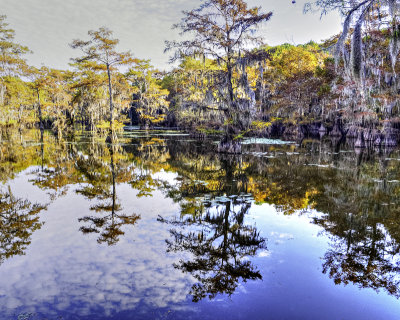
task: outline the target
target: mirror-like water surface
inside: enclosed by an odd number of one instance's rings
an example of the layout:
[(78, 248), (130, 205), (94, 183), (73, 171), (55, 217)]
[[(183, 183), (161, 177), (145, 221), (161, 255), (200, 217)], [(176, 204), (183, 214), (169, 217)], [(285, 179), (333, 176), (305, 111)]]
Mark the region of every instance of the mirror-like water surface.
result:
[(37, 131), (11, 134), (0, 146), (0, 319), (398, 319), (400, 312), (400, 155), (398, 150), (355, 150), (342, 142), (329, 140), (289, 143), (247, 140), (242, 156), (215, 155), (213, 141), (196, 141), (176, 131), (144, 131), (134, 130), (121, 136), (115, 145), (105, 144), (104, 140), (82, 133), (60, 142), (47, 132), (42, 139)]

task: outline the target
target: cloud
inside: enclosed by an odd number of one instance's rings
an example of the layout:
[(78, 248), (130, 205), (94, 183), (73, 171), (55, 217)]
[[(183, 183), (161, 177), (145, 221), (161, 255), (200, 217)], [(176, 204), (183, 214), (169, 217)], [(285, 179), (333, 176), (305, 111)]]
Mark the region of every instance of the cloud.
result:
[[(178, 38), (178, 32), (171, 29), (172, 24), (178, 22), (182, 16), (181, 10), (189, 10), (199, 5), (199, 1), (192, 0), (51, 0), (0, 0), (1, 13), (8, 15), (8, 21), (17, 33), (17, 41), (30, 47), (35, 53), (29, 57), (29, 62), (38, 66), (43, 63), (51, 67), (60, 68), (67, 68), (70, 58), (78, 54), (67, 45), (75, 38), (85, 38), (88, 30), (106, 26), (114, 31), (114, 35), (120, 40), (120, 47), (121, 51), (130, 50), (139, 58), (150, 58), (157, 67), (163, 68), (167, 67), (168, 55), (163, 53), (164, 41)], [(305, 42), (311, 39), (318, 40), (325, 38), (339, 30), (339, 17), (335, 15), (329, 16), (320, 21), (318, 15), (303, 15), (302, 8), (304, 1), (299, 1), (294, 7), (289, 1), (275, 0), (264, 1), (258, 0), (250, 0), (250, 5), (260, 5), (266, 10), (272, 10), (274, 14), (273, 19), (264, 26), (260, 31), (269, 44), (276, 44), (284, 42)]]

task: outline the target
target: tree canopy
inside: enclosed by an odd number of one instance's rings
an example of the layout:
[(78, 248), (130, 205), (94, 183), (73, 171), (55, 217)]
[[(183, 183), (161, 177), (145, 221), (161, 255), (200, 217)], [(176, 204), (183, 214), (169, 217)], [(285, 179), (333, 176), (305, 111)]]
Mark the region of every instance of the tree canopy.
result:
[[(261, 44), (261, 38), (255, 35), (255, 31), (260, 24), (271, 19), (272, 13), (262, 13), (260, 7), (249, 8), (246, 2), (242, 0), (207, 0), (202, 3), (199, 8), (184, 12), (184, 17), (180, 23), (174, 26), (181, 30), (182, 35), (188, 35), (189, 40), (166, 42), (166, 51), (175, 50), (172, 61), (189, 56), (215, 59), (219, 64), (223, 64), (224, 68), (214, 75), (218, 83), (218, 104), (220, 109), (224, 111), (227, 122), (225, 133), (225, 137), (221, 142), (219, 147), (220, 151), (232, 153), (240, 152), (240, 145), (233, 142), (235, 135), (242, 130), (248, 129), (254, 101), (247, 79), (245, 66), (251, 62), (249, 45)], [(233, 79), (235, 69), (242, 74), (238, 82)]]

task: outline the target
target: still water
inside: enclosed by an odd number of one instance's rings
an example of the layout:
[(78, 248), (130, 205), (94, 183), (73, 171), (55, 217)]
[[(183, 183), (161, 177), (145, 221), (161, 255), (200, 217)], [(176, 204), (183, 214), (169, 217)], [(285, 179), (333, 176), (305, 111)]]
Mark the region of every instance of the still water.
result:
[(105, 144), (102, 139), (81, 133), (59, 142), (48, 132), (42, 138), (37, 131), (9, 134), (0, 146), (0, 319), (307, 319), (400, 319), (400, 154), (398, 150), (355, 150), (347, 143), (329, 140), (288, 143), (277, 140), (258, 139), (245, 141), (243, 156), (216, 155), (214, 140), (196, 141), (177, 131), (145, 131), (133, 130), (120, 136), (116, 145)]

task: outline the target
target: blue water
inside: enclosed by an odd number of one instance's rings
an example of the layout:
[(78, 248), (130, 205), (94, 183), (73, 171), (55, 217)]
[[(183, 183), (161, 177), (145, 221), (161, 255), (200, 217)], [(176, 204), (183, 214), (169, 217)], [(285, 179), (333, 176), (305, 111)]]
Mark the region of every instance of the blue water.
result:
[[(187, 235), (198, 230), (194, 225), (184, 226), (172, 223), (182, 220), (182, 202), (170, 196), (161, 185), (155, 186), (148, 196), (140, 196), (139, 191), (126, 182), (116, 182), (118, 201), (126, 214), (134, 214), (140, 217), (134, 225), (122, 225), (123, 233), (113, 245), (98, 241), (99, 233), (83, 234), (80, 230), (83, 224), (79, 219), (87, 214), (96, 215), (91, 208), (100, 201), (96, 198), (90, 199), (77, 191), (88, 185), (87, 181), (68, 183), (56, 190), (49, 188), (41, 188), (32, 182), (37, 176), (40, 167), (32, 165), (4, 183), (3, 188), (9, 187), (15, 197), (49, 205), (39, 215), (43, 226), (32, 234), (23, 255), (14, 255), (4, 260), (0, 267), (0, 319), (7, 319), (364, 319), (400, 319), (400, 302), (383, 288), (374, 290), (357, 282), (336, 285), (322, 267), (325, 253), (335, 247), (335, 237), (322, 227), (313, 223), (315, 217), (321, 217), (325, 215), (309, 206), (287, 215), (273, 203), (258, 203), (252, 197), (247, 200), (251, 205), (244, 217), (243, 224), (257, 229), (260, 238), (265, 239), (265, 247), (255, 250), (255, 254), (241, 257), (242, 261), (248, 261), (260, 274), (262, 279), (244, 281), (240, 277), (232, 294), (218, 293), (211, 300), (208, 296), (193, 303), (192, 287), (200, 281), (194, 277), (195, 273), (185, 272), (176, 267), (182, 261), (193, 261), (194, 252), (182, 250), (168, 252), (168, 241), (173, 242), (172, 230), (180, 230)], [(181, 185), (184, 174), (170, 168), (146, 169), (144, 174), (172, 186)], [(225, 204), (216, 202), (208, 209), (215, 214), (225, 209)], [(245, 204), (232, 201), (232, 215), (236, 214)], [(193, 197), (193, 201), (208, 201), (209, 195)], [(131, 169), (138, 172), (137, 162)]]

